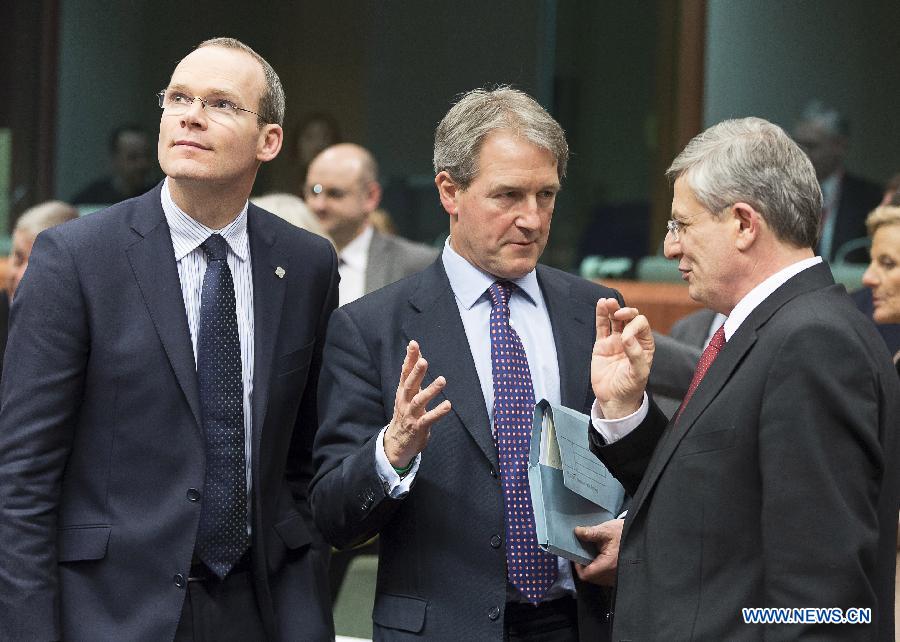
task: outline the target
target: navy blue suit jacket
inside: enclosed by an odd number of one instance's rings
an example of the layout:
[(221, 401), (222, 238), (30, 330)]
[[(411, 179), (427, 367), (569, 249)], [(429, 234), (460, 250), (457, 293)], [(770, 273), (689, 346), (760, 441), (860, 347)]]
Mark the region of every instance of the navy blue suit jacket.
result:
[[(173, 637), (185, 597), (184, 581), (191, 563), (204, 486), (205, 457), (195, 364), (170, 233), (161, 207), (159, 186), (146, 194), (40, 234), (13, 307), (0, 414), (0, 625), (11, 639), (90, 639), (161, 640)], [(252, 568), (260, 614), (271, 639), (328, 639), (332, 628), (326, 576), (327, 549), (311, 525), (306, 486), (311, 476), (310, 452), (317, 424), (315, 394), (327, 321), (338, 297), (336, 256), (329, 242), (292, 226), (251, 204), (247, 216), (253, 274), (255, 363), (252, 408)]]

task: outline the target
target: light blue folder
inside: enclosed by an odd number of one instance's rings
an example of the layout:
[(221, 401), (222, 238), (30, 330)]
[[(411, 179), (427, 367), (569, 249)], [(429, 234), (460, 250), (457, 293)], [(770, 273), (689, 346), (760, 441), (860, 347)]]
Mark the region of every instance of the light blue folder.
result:
[(542, 400), (536, 405), (530, 447), (528, 471), (530, 489), (535, 518), (538, 543), (542, 549), (581, 564), (589, 564), (597, 554), (592, 544), (585, 544), (576, 538), (573, 531), (576, 526), (595, 525), (615, 518), (620, 514), (625, 495), (623, 487), (589, 449), (588, 432), (590, 419), (587, 415)]

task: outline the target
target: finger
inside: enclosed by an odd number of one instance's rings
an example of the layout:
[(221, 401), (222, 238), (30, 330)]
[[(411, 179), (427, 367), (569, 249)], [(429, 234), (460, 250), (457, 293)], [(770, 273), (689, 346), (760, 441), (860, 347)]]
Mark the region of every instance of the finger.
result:
[(444, 400), (437, 406), (431, 410), (423, 414), (420, 418), (418, 422), (420, 428), (429, 428), (436, 422), (448, 414), (451, 409), (451, 402), (448, 400)]
[(616, 301), (613, 299), (606, 299), (602, 298), (598, 300), (596, 308), (596, 333), (597, 339), (607, 338), (610, 334), (610, 329), (609, 318), (612, 313), (608, 308), (608, 301)]
[(631, 307), (624, 307), (617, 310), (612, 313), (613, 317), (618, 321), (628, 323), (640, 314), (637, 308)]
[(644, 354), (644, 345), (652, 345), (653, 341), (652, 336), (652, 332), (648, 321), (644, 315), (638, 315), (632, 321), (628, 323), (622, 334), (622, 339), (627, 356), (632, 363), (638, 360), (643, 360)]
[(401, 372), (401, 377), (400, 379), (401, 385), (408, 376), (418, 359), (419, 355), (419, 348), (416, 341), (412, 340), (408, 344)]
[(427, 406), (442, 390), (446, 384), (446, 380), (443, 376), (439, 376), (427, 387), (418, 392), (411, 400), (408, 408), (410, 413), (416, 416), (423, 414)]
[(412, 369), (408, 377), (401, 383), (403, 398), (408, 404), (419, 391), (421, 386), (422, 381), (427, 370), (427, 361), (423, 358), (419, 357)]
[(579, 526), (575, 528), (575, 534), (578, 539), (588, 542), (599, 543), (610, 540), (612, 535), (604, 524), (598, 524), (600, 525), (588, 526)]

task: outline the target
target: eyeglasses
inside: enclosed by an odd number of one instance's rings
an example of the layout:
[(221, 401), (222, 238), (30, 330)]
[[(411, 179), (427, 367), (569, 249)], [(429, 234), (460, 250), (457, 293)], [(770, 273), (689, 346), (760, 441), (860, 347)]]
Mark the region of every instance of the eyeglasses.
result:
[(672, 219), (667, 220), (667, 233), (670, 233), (675, 241), (679, 241), (679, 235), (680, 231), (684, 228), (684, 224), (678, 220)]
[(169, 115), (178, 116), (187, 112), (196, 100), (200, 100), (201, 106), (210, 117), (218, 122), (226, 121), (237, 116), (239, 112), (245, 112), (255, 115), (261, 121), (265, 122), (262, 116), (255, 112), (238, 106), (231, 100), (224, 98), (209, 98), (195, 97), (173, 90), (164, 90), (157, 93), (159, 106)]

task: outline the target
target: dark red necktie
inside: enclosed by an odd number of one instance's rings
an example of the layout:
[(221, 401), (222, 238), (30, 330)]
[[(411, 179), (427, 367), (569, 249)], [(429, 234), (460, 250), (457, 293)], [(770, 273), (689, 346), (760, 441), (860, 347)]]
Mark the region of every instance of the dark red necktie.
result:
[(701, 355), (693, 377), (683, 401), (677, 412), (675, 419), (676, 423), (689, 402), (704, 376), (726, 342), (724, 330), (724, 324), (713, 335), (709, 343)]

